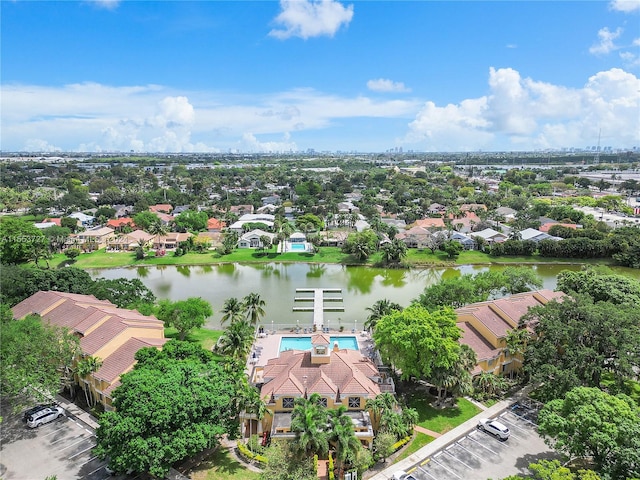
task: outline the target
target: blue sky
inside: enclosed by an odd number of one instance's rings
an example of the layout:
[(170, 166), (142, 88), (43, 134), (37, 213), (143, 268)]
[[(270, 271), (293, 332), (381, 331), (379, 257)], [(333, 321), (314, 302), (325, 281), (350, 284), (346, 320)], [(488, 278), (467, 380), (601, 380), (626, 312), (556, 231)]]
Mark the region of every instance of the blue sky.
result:
[(6, 151), (244, 152), (335, 151), (381, 152), (402, 147), (404, 151), (510, 151), (582, 148), (598, 144), (623, 149), (640, 148), (640, 1), (338, 1), (334, 0), (230, 1), (1, 1), (1, 150)]

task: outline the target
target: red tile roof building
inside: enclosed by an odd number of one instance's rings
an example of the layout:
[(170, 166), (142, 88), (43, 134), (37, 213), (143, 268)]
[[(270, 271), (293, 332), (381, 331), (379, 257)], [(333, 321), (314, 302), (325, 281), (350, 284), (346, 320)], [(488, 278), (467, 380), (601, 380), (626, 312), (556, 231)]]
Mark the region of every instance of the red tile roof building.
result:
[(532, 307), (542, 305), (566, 295), (562, 292), (556, 292), (549, 290), (522, 293), (495, 300), (471, 304), (457, 309), (457, 324), (463, 332), (460, 342), (469, 346), (476, 352), (478, 364), (472, 373), (477, 375), (483, 371), (497, 374), (508, 373), (521, 367), (521, 361), (513, 362), (514, 358), (505, 351), (506, 345), (506, 337), (509, 331), (518, 327), (520, 319)]
[(39, 291), (12, 308), (14, 318), (21, 319), (30, 314), (37, 314), (47, 323), (66, 328), (79, 337), (82, 356), (92, 356), (102, 360), (102, 365), (99, 370), (85, 378), (78, 378), (78, 382), (87, 384), (95, 396), (106, 409), (111, 409), (111, 393), (119, 384), (120, 376), (133, 368), (135, 361), (134, 355), (139, 349), (147, 346), (160, 347), (168, 340), (164, 338), (164, 323), (152, 316), (145, 316), (135, 310), (122, 309), (105, 300), (99, 300), (93, 296), (50, 291)]

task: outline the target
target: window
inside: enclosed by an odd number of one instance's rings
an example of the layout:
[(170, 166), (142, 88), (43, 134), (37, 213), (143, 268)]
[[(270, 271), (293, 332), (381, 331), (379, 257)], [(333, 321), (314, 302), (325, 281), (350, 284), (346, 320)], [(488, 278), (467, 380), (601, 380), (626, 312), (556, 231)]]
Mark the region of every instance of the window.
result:
[(294, 408), (294, 398), (292, 397), (283, 397), (282, 402), (282, 407), (285, 408)]
[(326, 353), (326, 347), (322, 346), (318, 346), (320, 347), (316, 347), (316, 354), (323, 355), (327, 354)]
[(361, 401), (360, 397), (349, 397), (348, 400), (348, 407), (351, 408), (360, 408), (360, 401)]
[(328, 404), (327, 398), (320, 398), (318, 403), (322, 406), (326, 408), (327, 408)]

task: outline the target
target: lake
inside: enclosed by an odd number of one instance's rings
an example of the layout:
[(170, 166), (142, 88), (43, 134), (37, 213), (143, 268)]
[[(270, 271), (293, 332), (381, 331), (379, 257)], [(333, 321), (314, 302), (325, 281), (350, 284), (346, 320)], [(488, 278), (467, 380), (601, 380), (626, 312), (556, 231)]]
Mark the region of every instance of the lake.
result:
[[(201, 297), (211, 303), (215, 314), (205, 323), (208, 328), (219, 329), (224, 301), (231, 297), (241, 298), (250, 293), (257, 292), (266, 303), (265, 308), (266, 315), (262, 322), (265, 328), (282, 328), (295, 326), (299, 322), (301, 327), (311, 326), (313, 312), (293, 312), (296, 288), (342, 288), (344, 312), (325, 312), (324, 324), (329, 327), (361, 330), (368, 313), (367, 308), (380, 299), (387, 299), (406, 307), (428, 287), (443, 278), (505, 267), (497, 265), (488, 266), (472, 265), (443, 268), (386, 269), (328, 264), (284, 263), (263, 264), (227, 264), (200, 266), (146, 266), (126, 268), (88, 270), (93, 277), (140, 279), (160, 299), (182, 300), (191, 297)], [(543, 288), (555, 289), (557, 274), (565, 269), (579, 270), (581, 265), (559, 265), (541, 264), (529, 266), (544, 280)], [(626, 273), (640, 279), (640, 271), (620, 268), (614, 269), (621, 273)]]

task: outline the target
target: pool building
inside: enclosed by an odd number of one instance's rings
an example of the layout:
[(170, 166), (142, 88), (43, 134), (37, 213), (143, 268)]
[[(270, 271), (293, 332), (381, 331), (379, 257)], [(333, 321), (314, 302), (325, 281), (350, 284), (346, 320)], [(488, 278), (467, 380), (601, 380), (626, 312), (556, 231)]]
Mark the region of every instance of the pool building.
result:
[[(355, 336), (333, 336), (323, 333), (317, 333), (310, 336), (293, 337), (283, 336), (279, 339), (278, 351), (262, 365), (253, 367), (250, 378), (259, 391), (272, 415), (266, 415), (260, 420), (249, 417), (245, 419), (245, 432), (261, 433), (266, 432), (274, 439), (295, 438), (295, 433), (291, 431), (291, 413), (294, 407), (296, 398), (302, 397), (306, 398), (313, 393), (319, 394), (323, 405), (330, 409), (345, 406), (352, 420), (357, 438), (367, 447), (371, 447), (374, 437), (369, 413), (365, 408), (366, 401), (384, 392), (395, 393), (395, 386), (392, 379), (380, 371), (377, 365), (359, 349), (358, 340)], [(277, 341), (274, 335), (263, 340)]]

